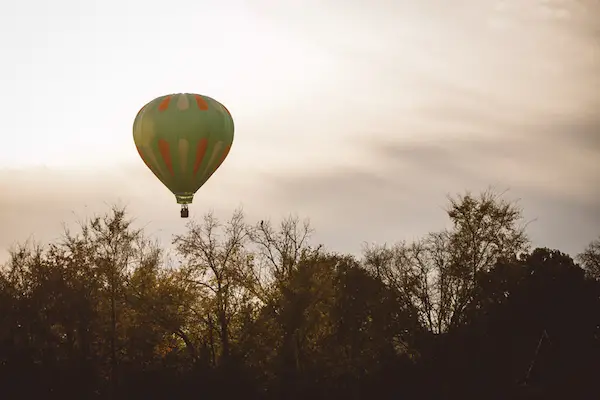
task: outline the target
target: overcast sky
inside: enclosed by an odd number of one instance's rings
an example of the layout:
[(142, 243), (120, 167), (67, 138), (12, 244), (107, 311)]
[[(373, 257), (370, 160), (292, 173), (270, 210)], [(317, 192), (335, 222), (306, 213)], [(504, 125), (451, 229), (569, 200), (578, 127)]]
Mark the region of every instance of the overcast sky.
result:
[(316, 230), (315, 240), (337, 251), (359, 252), (363, 241), (390, 242), (414, 238), (446, 226), (446, 195), (471, 190), (477, 192), (492, 184), (524, 207), (534, 245), (553, 247), (575, 254), (600, 233), (600, 2), (596, 0), (370, 0), (276, 0), (220, 1), (182, 0), (175, 3), (152, 0), (55, 1), (23, 0), (0, 4), (0, 108), (2, 112), (0, 159), (0, 250), (31, 237), (44, 242), (60, 236), (62, 222), (70, 224), (115, 202), (127, 205), (133, 218), (167, 244), (172, 234), (185, 231), (174, 197), (147, 169), (134, 149), (132, 122), (141, 105), (160, 95), (179, 92), (203, 93), (224, 103), (232, 113), (236, 126), (235, 141), (228, 159), (196, 196), (190, 211), (194, 218), (211, 209), (224, 219), (242, 205), (251, 219), (277, 219), (289, 213), (310, 218)]

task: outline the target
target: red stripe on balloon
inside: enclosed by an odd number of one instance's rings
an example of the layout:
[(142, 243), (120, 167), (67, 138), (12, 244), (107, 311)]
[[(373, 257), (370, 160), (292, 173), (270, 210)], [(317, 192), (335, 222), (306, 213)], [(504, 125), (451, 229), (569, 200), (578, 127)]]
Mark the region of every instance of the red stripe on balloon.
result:
[(170, 147), (168, 143), (164, 139), (160, 139), (159, 138), (158, 143), (159, 150), (164, 161), (172, 176), (173, 175), (174, 175), (171, 158), (170, 151)]
[(163, 111), (167, 110), (171, 99), (171, 96), (167, 96), (160, 102), (159, 107), (158, 106), (159, 111)]
[(194, 165), (193, 174), (196, 175), (200, 166), (205, 155), (208, 143), (207, 139), (203, 137), (198, 143), (196, 152), (196, 156)]
[(202, 110), (208, 110), (208, 105), (202, 96), (198, 95), (194, 95), (198, 108)]

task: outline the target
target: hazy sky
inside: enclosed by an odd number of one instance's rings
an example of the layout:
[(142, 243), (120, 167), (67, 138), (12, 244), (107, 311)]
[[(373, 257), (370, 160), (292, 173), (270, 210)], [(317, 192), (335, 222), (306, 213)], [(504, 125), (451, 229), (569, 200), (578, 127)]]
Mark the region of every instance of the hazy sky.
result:
[(534, 243), (576, 253), (600, 233), (600, 2), (596, 0), (388, 0), (256, 0), (240, 1), (70, 0), (44, 1), (24, 0), (0, 4), (0, 107), (2, 114), (0, 157), (0, 250), (31, 236), (43, 242), (59, 236), (62, 223), (107, 210), (110, 203), (127, 204), (132, 216), (165, 242), (185, 228), (174, 198), (147, 169), (136, 153), (132, 137), (132, 121), (141, 106), (158, 95), (192, 91), (216, 98), (227, 106), (236, 121), (235, 141), (228, 159), (196, 196), (190, 212), (197, 217), (211, 208), (224, 219), (242, 205), (251, 219), (278, 218), (290, 212), (312, 219), (319, 240), (334, 250), (358, 252), (363, 241), (394, 242), (445, 227), (445, 195), (469, 189), (477, 192), (491, 185), (508, 190), (507, 199), (520, 198), (528, 219), (537, 219), (528, 228)]

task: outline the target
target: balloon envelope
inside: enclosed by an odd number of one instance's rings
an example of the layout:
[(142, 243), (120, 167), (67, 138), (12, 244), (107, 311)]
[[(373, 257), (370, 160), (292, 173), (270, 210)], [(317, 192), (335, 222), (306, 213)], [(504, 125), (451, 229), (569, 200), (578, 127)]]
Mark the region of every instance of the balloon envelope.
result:
[(139, 155), (151, 171), (175, 196), (178, 204), (191, 204), (196, 191), (206, 182), (219, 167), (228, 155), (234, 138), (234, 125), (232, 117), (226, 107), (214, 99), (203, 95), (183, 93), (161, 96), (149, 102), (138, 112), (133, 125), (133, 137)]

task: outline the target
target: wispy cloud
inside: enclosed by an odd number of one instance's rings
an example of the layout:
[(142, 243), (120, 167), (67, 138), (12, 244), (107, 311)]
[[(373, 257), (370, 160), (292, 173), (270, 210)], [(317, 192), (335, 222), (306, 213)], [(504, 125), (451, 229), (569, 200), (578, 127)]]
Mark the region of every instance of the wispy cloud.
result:
[[(156, 3), (148, 4), (141, 19), (132, 5), (115, 17), (108, 5), (92, 10), (72, 8), (90, 23), (68, 22), (60, 33), (50, 22), (38, 26), (39, 33), (24, 35), (19, 45), (0, 38), (0, 46), (14, 56), (15, 64), (0, 66), (7, 89), (0, 99), (5, 110), (11, 145), (0, 151), (0, 166), (21, 165), (19, 170), (0, 170), (0, 249), (33, 233), (41, 241), (56, 237), (64, 220), (74, 222), (75, 216), (105, 211), (107, 203), (123, 201), (148, 229), (168, 243), (171, 235), (184, 229), (172, 196), (145, 170), (130, 141), (131, 119), (143, 102), (174, 87), (192, 86), (224, 98), (236, 121), (236, 140), (228, 161), (197, 195), (192, 211), (195, 216), (213, 207), (224, 218), (241, 204), (252, 218), (278, 217), (290, 212), (311, 217), (318, 233), (317, 239), (339, 250), (358, 251), (363, 240), (390, 241), (414, 237), (445, 225), (444, 196), (467, 189), (509, 188), (508, 196), (521, 198), (528, 219), (538, 218), (529, 228), (535, 243), (575, 252), (600, 233), (600, 116), (600, 2), (593, 0), (455, 0), (451, 7), (439, 0), (363, 2), (355, 0), (291, 1), (259, 0), (248, 3), (236, 2), (236, 10), (189, 3), (189, 12), (172, 9), (163, 15)], [(34, 91), (46, 104), (34, 119), (19, 104), (30, 104)], [(155, 23), (163, 27), (172, 21), (174, 28), (156, 36), (153, 46), (146, 39)], [(70, 168), (62, 171), (30, 167), (39, 163), (62, 164)], [(198, 40), (199, 29), (212, 39), (203, 47)], [(157, 47), (166, 49), (163, 57), (154, 61)], [(23, 6), (14, 6), (21, 18), (26, 16)], [(203, 15), (201, 30), (194, 15)], [(17, 32), (25, 28), (5, 23)], [(227, 27), (221, 36), (214, 29)]]

